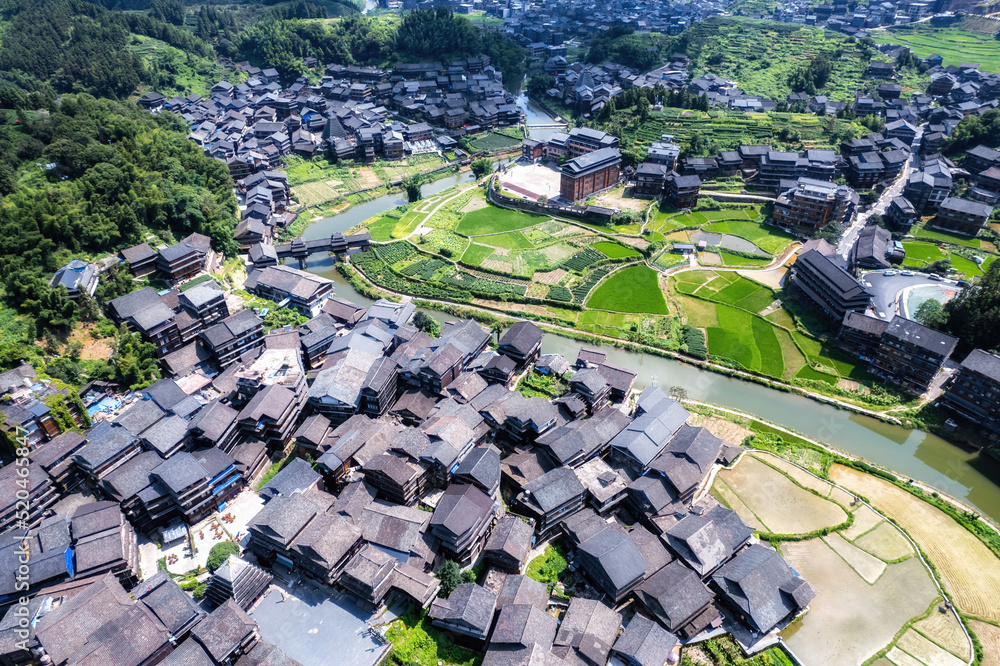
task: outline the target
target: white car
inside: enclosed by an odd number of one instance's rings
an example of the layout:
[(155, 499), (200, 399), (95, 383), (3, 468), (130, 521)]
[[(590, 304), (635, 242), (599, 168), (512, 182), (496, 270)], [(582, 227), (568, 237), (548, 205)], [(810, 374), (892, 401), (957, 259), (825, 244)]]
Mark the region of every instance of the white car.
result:
[(903, 271), (899, 274), (902, 276), (911, 276), (914, 274), (910, 271)]
[(885, 270), (883, 273), (884, 276), (893, 276), (897, 274), (897, 271), (891, 270)]

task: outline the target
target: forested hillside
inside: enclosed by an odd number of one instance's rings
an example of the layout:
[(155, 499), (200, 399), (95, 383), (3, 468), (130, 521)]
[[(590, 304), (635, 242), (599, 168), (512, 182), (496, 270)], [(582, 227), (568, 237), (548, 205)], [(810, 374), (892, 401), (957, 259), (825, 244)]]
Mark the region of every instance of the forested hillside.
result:
[(235, 254), (232, 232), (238, 214), (231, 180), (225, 165), (204, 155), (196, 145), (187, 139), (184, 124), (172, 114), (153, 116), (131, 104), (81, 95), (67, 96), (50, 112), (32, 120), (23, 114), (15, 121), (12, 113), (0, 128), (0, 238), (0, 270), (6, 303), (36, 317), (38, 332), (66, 327), (61, 302), (66, 296), (47, 287), (53, 272), (75, 257), (89, 256), (143, 241), (149, 229), (179, 238), (196, 231), (210, 236), (216, 249)]
[(333, 23), (274, 18), (268, 15), (236, 36), (232, 43), (232, 54), (234, 58), (274, 67), (287, 79), (293, 79), (303, 72), (301, 58), (315, 56), (320, 62), (385, 66), (400, 60), (444, 60), (482, 54), (489, 55), (493, 65), (503, 71), (506, 81), (520, 83), (525, 73), (525, 51), (516, 42), (494, 31), (481, 32), (467, 20), (443, 8), (435, 10), (407, 12), (399, 24), (356, 15)]
[(51, 95), (69, 92), (86, 92), (97, 96), (127, 98), (140, 84), (149, 82), (150, 73), (140, 56), (128, 49), (132, 34), (157, 39), (195, 57), (210, 58), (214, 56), (212, 46), (189, 31), (143, 13), (111, 11), (85, 0), (4, 0), (0, 5), (0, 22), (4, 27), (0, 39), (0, 77), (27, 92), (41, 92)]

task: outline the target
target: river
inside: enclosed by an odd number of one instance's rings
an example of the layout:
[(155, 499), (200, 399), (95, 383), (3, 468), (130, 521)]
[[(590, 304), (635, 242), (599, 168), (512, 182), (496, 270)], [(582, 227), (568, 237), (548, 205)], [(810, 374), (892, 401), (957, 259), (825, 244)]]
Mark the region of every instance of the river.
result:
[(533, 125), (543, 125), (552, 124), (558, 122), (555, 118), (546, 113), (541, 107), (529, 98), (522, 85), (522, 87), (514, 101), (524, 112), (526, 125), (530, 127), (528, 132), (530, 138), (541, 141), (545, 141), (554, 133), (561, 130), (558, 128), (530, 128)]
[[(654, 383), (665, 389), (675, 386), (684, 387), (689, 398), (750, 413), (930, 485), (973, 506), (996, 522), (1000, 522), (1000, 487), (994, 479), (1000, 479), (1000, 463), (960, 448), (934, 435), (887, 424), (872, 418), (853, 414), (809, 399), (725, 376), (662, 357), (601, 346), (611, 362), (638, 371), (636, 387), (641, 388)], [(327, 236), (334, 231), (345, 231), (365, 219), (405, 203), (405, 195), (387, 195), (311, 225), (302, 236), (307, 239)], [(334, 281), (337, 295), (365, 306), (373, 302), (357, 293), (334, 268), (334, 258), (315, 254), (307, 264), (307, 270)], [(542, 353), (559, 353), (572, 362), (582, 344), (566, 337), (549, 333), (543, 342)], [(430, 194), (473, 180), (469, 174), (460, 174), (426, 185), (423, 193)], [(456, 318), (437, 312), (431, 314), (442, 323)]]

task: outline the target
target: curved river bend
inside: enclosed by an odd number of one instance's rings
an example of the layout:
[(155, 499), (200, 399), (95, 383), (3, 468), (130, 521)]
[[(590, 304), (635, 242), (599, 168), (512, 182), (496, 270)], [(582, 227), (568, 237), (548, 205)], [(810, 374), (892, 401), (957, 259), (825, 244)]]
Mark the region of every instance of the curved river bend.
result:
[[(853, 414), (812, 400), (703, 370), (666, 358), (601, 346), (611, 362), (638, 371), (636, 386), (641, 388), (654, 382), (661, 387), (683, 386), (690, 398), (746, 412), (775, 423), (933, 486), (947, 494), (964, 501), (995, 521), (1000, 523), (1000, 486), (992, 479), (1000, 479), (1000, 464), (990, 458), (966, 451), (934, 435), (887, 424), (872, 418)], [(368, 218), (405, 203), (406, 196), (390, 194), (352, 208), (340, 215), (322, 220), (310, 226), (303, 235), (305, 239), (324, 237), (336, 231), (345, 231)], [(368, 306), (372, 301), (357, 293), (334, 268), (334, 258), (314, 254), (306, 269), (334, 281), (337, 295)], [(548, 332), (543, 343), (543, 353), (558, 353), (573, 361), (582, 343)], [(424, 195), (437, 193), (456, 185), (472, 182), (472, 176), (466, 173), (448, 177), (424, 186)], [(441, 322), (455, 319), (442, 313), (431, 312)]]

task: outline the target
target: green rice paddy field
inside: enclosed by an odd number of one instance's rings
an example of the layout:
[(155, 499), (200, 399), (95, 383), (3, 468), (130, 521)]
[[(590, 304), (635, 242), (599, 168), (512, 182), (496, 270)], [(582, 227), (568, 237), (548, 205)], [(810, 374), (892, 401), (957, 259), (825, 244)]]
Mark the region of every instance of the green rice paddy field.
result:
[(668, 314), (669, 310), (659, 284), (659, 272), (644, 265), (638, 265), (619, 270), (603, 282), (591, 295), (586, 304), (588, 308), (634, 313)]
[(945, 66), (967, 63), (979, 63), (981, 71), (1000, 72), (1000, 45), (994, 36), (979, 34), (953, 27), (938, 27), (923, 24), (911, 27), (902, 26), (889, 29), (872, 36), (878, 41), (885, 41), (909, 47), (918, 58), (936, 54), (941, 56)]
[(731, 272), (717, 273), (710, 271), (686, 271), (670, 277), (670, 286), (689, 324), (705, 330), (710, 355), (737, 362), (746, 369), (777, 378), (788, 379), (797, 378), (823, 381), (835, 386), (842, 378), (856, 378), (867, 375), (854, 365), (849, 357), (830, 345), (795, 330), (795, 323), (789, 313), (780, 309), (765, 316), (758, 314), (775, 300), (775, 293), (769, 288)]

